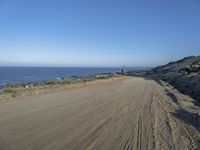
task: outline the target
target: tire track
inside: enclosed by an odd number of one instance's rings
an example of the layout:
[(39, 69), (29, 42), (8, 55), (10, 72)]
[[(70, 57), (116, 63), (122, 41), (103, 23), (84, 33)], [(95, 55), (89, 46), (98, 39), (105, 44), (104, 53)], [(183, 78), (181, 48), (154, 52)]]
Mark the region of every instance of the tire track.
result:
[[(0, 149), (3, 150), (42, 150), (47, 149), (60, 150), (64, 150), (68, 149), (73, 150), (152, 150), (169, 149), (178, 150), (182, 149), (187, 150), (197, 150), (200, 146), (200, 140), (199, 133), (195, 128), (190, 126), (180, 119), (171, 114), (181, 107), (178, 103), (174, 103), (173, 100), (166, 96), (164, 88), (153, 81), (140, 78), (127, 78), (122, 81), (104, 85), (98, 85), (81, 89), (81, 88), (69, 91), (61, 92), (52, 94), (29, 97), (29, 101), (23, 104), (23, 100), (17, 99), (11, 103), (1, 103), (0, 106), (1, 113), (0, 114), (1, 121), (0, 132)], [(16, 114), (12, 112), (18, 112)]]

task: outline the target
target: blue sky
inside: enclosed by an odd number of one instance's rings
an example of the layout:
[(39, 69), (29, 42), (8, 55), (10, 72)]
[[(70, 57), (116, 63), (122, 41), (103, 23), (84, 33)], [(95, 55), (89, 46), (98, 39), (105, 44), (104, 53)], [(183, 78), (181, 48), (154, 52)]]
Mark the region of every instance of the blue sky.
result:
[(193, 55), (200, 55), (200, 0), (105, 0), (0, 0), (0, 66), (6, 65), (39, 66), (89, 66), (93, 67), (98, 66), (154, 66), (163, 64), (169, 61), (179, 59), (186, 56)]

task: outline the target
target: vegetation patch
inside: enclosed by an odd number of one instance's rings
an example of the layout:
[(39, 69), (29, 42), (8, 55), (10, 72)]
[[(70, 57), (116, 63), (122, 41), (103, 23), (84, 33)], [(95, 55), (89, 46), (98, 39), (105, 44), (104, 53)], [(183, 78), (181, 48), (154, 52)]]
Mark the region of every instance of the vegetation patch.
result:
[(112, 77), (118, 77), (122, 75), (114, 74), (101, 74), (103, 75), (99, 75), (84, 77), (76, 77), (66, 78), (59, 80), (53, 80), (41, 82), (36, 83), (32, 83), (14, 84), (8, 84), (4, 86), (4, 87), (0, 93), (0, 99), (7, 97), (15, 97), (25, 95), (40, 94), (44, 93), (48, 93), (48, 91), (54, 91), (56, 88), (56, 91), (65, 87), (65, 85), (75, 84), (80, 83), (84, 83), (96, 80), (104, 79), (108, 79)]

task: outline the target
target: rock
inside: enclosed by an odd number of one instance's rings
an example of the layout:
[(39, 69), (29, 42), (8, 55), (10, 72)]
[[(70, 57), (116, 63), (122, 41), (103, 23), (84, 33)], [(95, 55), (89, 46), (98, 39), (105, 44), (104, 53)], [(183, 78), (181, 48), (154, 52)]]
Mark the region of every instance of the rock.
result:
[(190, 56), (192, 57), (187, 57), (181, 60), (175, 62), (171, 62), (166, 65), (157, 67), (152, 70), (147, 74), (155, 78), (159, 78), (165, 81), (166, 81), (178, 89), (179, 91), (192, 97), (198, 101), (200, 104), (200, 56)]

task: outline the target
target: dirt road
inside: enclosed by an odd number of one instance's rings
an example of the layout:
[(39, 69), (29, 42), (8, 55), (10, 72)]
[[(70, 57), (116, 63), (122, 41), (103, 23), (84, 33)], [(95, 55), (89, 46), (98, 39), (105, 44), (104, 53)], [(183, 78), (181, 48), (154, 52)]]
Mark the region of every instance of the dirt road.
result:
[[(154, 149), (159, 150), (164, 149), (175, 149), (179, 150), (188, 149), (199, 149), (200, 143), (199, 122), (194, 122), (198, 115), (191, 112), (200, 110), (193, 106), (193, 100), (186, 96), (180, 94), (171, 87), (164, 87), (153, 81), (140, 78), (128, 78), (126, 79), (106, 84), (102, 84), (49, 94), (18, 98), (13, 101), (4, 102), (0, 103), (0, 150), (90, 150), (147, 150)], [(193, 121), (188, 117), (193, 117)]]

